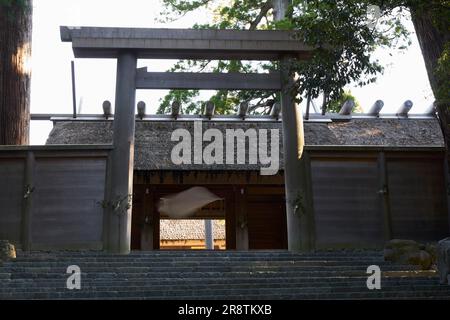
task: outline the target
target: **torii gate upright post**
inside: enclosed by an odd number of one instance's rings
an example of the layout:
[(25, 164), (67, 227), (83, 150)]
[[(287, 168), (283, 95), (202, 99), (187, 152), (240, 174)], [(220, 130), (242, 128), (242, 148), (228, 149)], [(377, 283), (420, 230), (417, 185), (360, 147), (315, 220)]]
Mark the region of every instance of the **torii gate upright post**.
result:
[[(287, 223), (288, 243), (288, 249), (292, 251), (309, 251), (314, 249), (315, 230), (312, 197), (312, 187), (310, 183), (310, 166), (309, 155), (303, 152), (304, 138), (303, 115), (295, 100), (296, 93), (294, 90), (295, 74), (290, 71), (290, 66), (294, 61), (292, 57), (286, 56), (280, 60), (281, 86), (282, 123), (283, 133), (284, 167)], [(274, 20), (278, 21), (284, 19), (291, 1), (289, 0), (273, 0), (274, 14)]]
[(127, 254), (130, 252), (131, 237), (131, 202), (133, 187), (134, 153), (135, 125), (135, 115), (136, 77), (137, 59), (136, 54), (131, 51), (125, 51), (118, 54), (117, 62), (116, 88), (115, 101), (115, 108), (113, 126), (113, 149), (111, 157), (109, 196), (110, 202), (107, 207), (108, 217), (108, 242), (107, 250), (112, 253)]

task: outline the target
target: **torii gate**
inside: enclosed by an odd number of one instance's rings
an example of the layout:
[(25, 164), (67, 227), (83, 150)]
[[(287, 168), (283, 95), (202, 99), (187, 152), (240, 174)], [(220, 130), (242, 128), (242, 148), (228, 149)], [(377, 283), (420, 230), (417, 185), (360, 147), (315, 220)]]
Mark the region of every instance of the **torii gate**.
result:
[[(61, 40), (72, 43), (75, 58), (117, 58), (117, 72), (113, 143), (107, 200), (126, 199), (132, 194), (133, 182), (135, 125), (135, 89), (211, 89), (280, 90), (281, 95), (285, 173), (286, 200), (289, 251), (313, 249), (312, 236), (314, 229), (311, 205), (312, 199), (308, 186), (302, 189), (302, 183), (306, 178), (308, 161), (303, 161), (307, 155), (302, 156), (303, 140), (303, 116), (296, 106), (292, 86), (295, 77), (287, 68), (291, 59), (307, 59), (313, 49), (295, 39), (295, 33), (288, 31), (201, 30), (185, 29), (98, 28), (94, 27), (61, 27)], [(261, 74), (251, 74), (229, 73), (225, 74), (209, 73), (152, 73), (143, 69), (137, 70), (137, 59), (171, 59), (280, 60), (282, 68), (279, 73)], [(118, 215), (112, 208), (108, 208), (106, 227), (104, 232), (108, 233), (105, 249), (111, 252), (125, 254), (130, 253), (131, 223), (131, 207), (127, 207), (126, 214)]]

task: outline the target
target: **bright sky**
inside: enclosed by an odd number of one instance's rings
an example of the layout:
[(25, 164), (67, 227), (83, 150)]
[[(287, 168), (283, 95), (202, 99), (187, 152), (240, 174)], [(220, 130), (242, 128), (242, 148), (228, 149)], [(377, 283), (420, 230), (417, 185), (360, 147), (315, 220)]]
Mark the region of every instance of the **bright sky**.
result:
[[(34, 0), (33, 29), (31, 100), (31, 113), (72, 113), (72, 103), (70, 61), (74, 59), (70, 43), (61, 43), (58, 27), (62, 25), (75, 26), (142, 27), (188, 28), (195, 23), (205, 23), (208, 17), (204, 12), (187, 15), (183, 18), (169, 24), (163, 24), (157, 21), (160, 17), (161, 7), (161, 0)], [(380, 75), (377, 82), (362, 88), (349, 87), (366, 111), (377, 99), (381, 99), (386, 103), (382, 113), (394, 113), (405, 100), (409, 99), (414, 102), (412, 113), (420, 113), (434, 101), (417, 38), (413, 35), (413, 45), (404, 53), (390, 56), (388, 50), (380, 50), (376, 56), (386, 68), (384, 75)], [(101, 106), (104, 100), (110, 100), (114, 106), (116, 62), (111, 59), (76, 59), (76, 69), (77, 103), (81, 108), (80, 113), (98, 114), (103, 112)], [(48, 121), (32, 121), (30, 137), (31, 145), (44, 144), (53, 124)], [(168, 91), (160, 90), (138, 90), (136, 101), (146, 101), (148, 113), (155, 112), (160, 98)], [(143, 60), (138, 63), (139, 67), (146, 66), (152, 71), (166, 71), (175, 61), (165, 60)], [(408, 23), (409, 29), (413, 29), (412, 24)]]

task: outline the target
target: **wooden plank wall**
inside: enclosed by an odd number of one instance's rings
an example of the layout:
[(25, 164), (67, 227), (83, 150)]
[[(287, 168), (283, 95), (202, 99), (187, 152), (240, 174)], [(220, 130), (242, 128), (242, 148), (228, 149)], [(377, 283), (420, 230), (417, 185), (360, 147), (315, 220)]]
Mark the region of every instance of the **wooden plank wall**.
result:
[(316, 247), (351, 247), (357, 245), (364, 247), (379, 246), (383, 240), (383, 221), (378, 192), (378, 172), (376, 158), (317, 158), (311, 161), (316, 233)]
[(26, 250), (77, 249), (102, 249), (104, 241), (103, 227), (104, 221), (104, 209), (102, 204), (105, 199), (106, 171), (110, 147), (104, 147), (44, 146), (46, 147), (2, 147), (0, 151), (0, 239), (7, 239)]
[(14, 243), (19, 243), (22, 235), (21, 229), (22, 219), (22, 212), (24, 192), (24, 183), (25, 159), (21, 158), (0, 159), (0, 235), (0, 239), (6, 239), (11, 241)]
[(102, 248), (102, 239), (103, 209), (106, 163), (105, 159), (65, 158), (37, 158), (36, 162), (35, 175), (35, 190), (33, 195), (32, 226), (33, 248), (54, 247), (63, 247)]
[(381, 247), (388, 239), (411, 239), (419, 241), (436, 241), (448, 236), (450, 230), (446, 186), (444, 158), (444, 152), (408, 152), (386, 151), (368, 152), (332, 152), (328, 151), (312, 152), (311, 158), (316, 240), (316, 247)]
[(422, 241), (433, 241), (445, 238), (449, 235), (446, 195), (445, 176), (443, 170), (442, 159), (429, 157), (428, 159), (423, 157), (418, 158), (412, 158), (407, 160), (400, 158), (392, 158), (388, 160), (387, 165), (392, 231), (394, 238), (410, 239), (414, 239)]

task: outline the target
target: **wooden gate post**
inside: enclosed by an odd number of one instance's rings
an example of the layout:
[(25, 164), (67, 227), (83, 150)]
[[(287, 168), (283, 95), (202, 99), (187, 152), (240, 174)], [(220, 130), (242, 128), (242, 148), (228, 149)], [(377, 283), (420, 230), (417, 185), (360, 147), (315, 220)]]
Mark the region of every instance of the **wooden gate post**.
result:
[(386, 158), (385, 154), (382, 150), (378, 155), (377, 161), (378, 163), (379, 185), (379, 189), (378, 193), (380, 197), (382, 214), (383, 218), (384, 241), (387, 242), (393, 238), (392, 223), (389, 194), (388, 185), (388, 176)]
[(34, 190), (34, 180), (35, 160), (35, 156), (33, 151), (28, 151), (25, 164), (25, 184), (23, 201), (21, 235), (22, 251), (30, 251), (32, 248), (32, 194)]
[[(286, 197), (286, 204), (288, 243), (288, 249), (292, 251), (308, 251), (314, 249), (314, 237), (315, 233), (314, 226), (314, 216), (312, 200), (312, 189), (310, 175), (308, 171), (310, 168), (308, 159), (303, 154), (304, 139), (303, 116), (302, 111), (296, 106), (294, 88), (295, 76), (290, 70), (290, 65), (295, 61), (288, 56), (280, 61), (281, 81), (282, 126), (283, 130), (284, 170)], [(289, 0), (274, 0), (274, 20), (282, 20), (286, 16), (287, 10), (291, 1)]]
[(135, 113), (136, 78), (137, 56), (132, 52), (121, 52), (118, 57), (117, 64), (116, 96), (115, 103), (113, 142), (114, 149), (112, 150), (110, 176), (108, 180), (110, 184), (108, 189), (110, 193), (107, 200), (107, 218), (109, 223), (107, 251), (114, 253), (127, 254), (130, 252), (131, 240), (131, 207), (133, 183), (134, 157)]
[(288, 249), (292, 251), (308, 251), (314, 249), (314, 216), (312, 200), (312, 189), (309, 171), (310, 169), (309, 158), (303, 150), (304, 142), (303, 114), (296, 104), (295, 99), (295, 94), (293, 86), (294, 82), (294, 75), (289, 72), (290, 59), (281, 60), (282, 93), (281, 91), (282, 117), (284, 161), (284, 171), (286, 195), (287, 226), (288, 236)]

